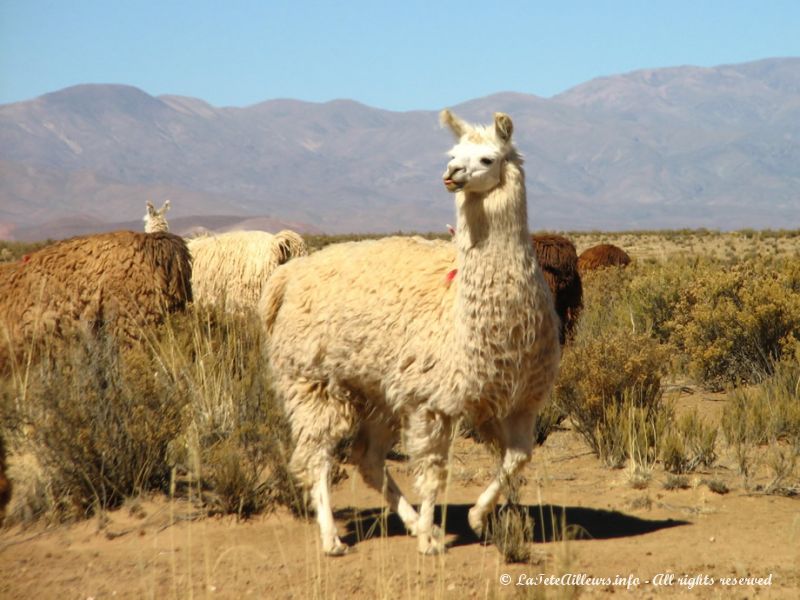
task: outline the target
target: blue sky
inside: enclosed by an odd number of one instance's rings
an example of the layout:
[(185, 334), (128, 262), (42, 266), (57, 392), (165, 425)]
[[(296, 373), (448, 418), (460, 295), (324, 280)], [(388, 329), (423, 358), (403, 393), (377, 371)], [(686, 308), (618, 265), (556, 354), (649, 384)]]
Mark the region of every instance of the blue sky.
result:
[(176, 1), (0, 0), (0, 104), (23, 100), (79, 83), (122, 83), (136, 86), (151, 94), (175, 94), (198, 97), (218, 106), (245, 106), (276, 97), (316, 101), (347, 98), (390, 110), (436, 109), (499, 91), (516, 91), (548, 97), (594, 77), (647, 68), (690, 64), (704, 66), (742, 62), (776, 56), (800, 56), (800, 1), (673, 0), (663, 1), (441, 1), (429, 0), (359, 1)]

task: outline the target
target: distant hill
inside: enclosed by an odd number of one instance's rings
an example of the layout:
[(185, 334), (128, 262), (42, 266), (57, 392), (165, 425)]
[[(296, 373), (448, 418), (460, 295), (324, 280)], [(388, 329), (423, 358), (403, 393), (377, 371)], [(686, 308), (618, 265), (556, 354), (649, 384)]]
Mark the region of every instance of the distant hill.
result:
[[(267, 217), (246, 217), (230, 215), (212, 215), (208, 216), (197, 215), (172, 218), (167, 218), (172, 232), (185, 237), (190, 237), (215, 232), (223, 232), (241, 230), (259, 230), (275, 232), (285, 229), (291, 229), (301, 233), (318, 234), (324, 233), (315, 227), (302, 223), (284, 221)], [(64, 218), (33, 225), (16, 227), (13, 231), (13, 239), (17, 241), (38, 241), (48, 239), (62, 239), (78, 235), (119, 230), (143, 230), (143, 220), (115, 222), (102, 221), (88, 216), (64, 217)], [(0, 233), (0, 239), (4, 239), (1, 231)]]
[[(226, 215), (239, 220), (261, 215), (302, 228), (328, 232), (440, 230), (453, 218), (452, 199), (439, 183), (451, 137), (437, 125), (437, 111), (393, 112), (371, 108), (346, 99), (319, 104), (277, 99), (242, 108), (218, 108), (198, 99), (173, 96), (153, 97), (135, 88), (117, 85), (79, 85), (23, 102), (0, 106), (0, 233), (17, 237), (34, 235), (43, 225), (72, 231), (130, 221), (139, 226), (145, 200), (172, 200), (171, 222), (193, 215)], [(518, 146), (525, 155), (532, 227), (574, 229), (800, 227), (800, 58), (784, 58), (710, 68), (686, 67), (646, 70), (592, 80), (549, 99), (505, 92), (453, 107), (469, 120), (487, 121), (495, 111), (507, 111), (515, 120)]]

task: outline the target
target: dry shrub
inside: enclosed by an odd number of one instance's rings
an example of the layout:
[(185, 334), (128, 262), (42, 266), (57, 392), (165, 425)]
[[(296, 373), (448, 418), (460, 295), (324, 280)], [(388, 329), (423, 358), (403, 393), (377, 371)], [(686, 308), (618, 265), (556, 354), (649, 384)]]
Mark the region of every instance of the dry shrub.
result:
[(686, 260), (676, 258), (664, 263), (641, 263), (628, 270), (629, 281), (628, 296), (632, 326), (637, 331), (648, 335), (663, 343), (668, 343), (671, 333), (670, 325), (681, 296), (681, 290), (687, 286), (692, 279), (698, 267), (699, 260)]
[[(188, 400), (187, 392), (157, 368), (141, 348), (121, 350), (106, 334), (101, 336), (71, 334), (56, 358), (48, 358), (32, 368), (27, 388), (16, 399), (14, 420), (17, 426), (17, 454), (34, 454), (29, 460), (41, 467), (41, 474), (30, 482), (31, 497), (17, 499), (31, 517), (48, 511), (55, 519), (86, 516), (97, 509), (116, 508), (127, 497), (152, 489), (167, 489), (170, 471), (165, 459), (167, 444), (181, 429), (180, 409)], [(50, 498), (48, 506), (42, 498)]]
[(661, 457), (665, 470), (677, 474), (692, 472), (700, 466), (711, 467), (717, 459), (716, 444), (718, 433), (718, 428), (702, 422), (696, 409), (683, 415), (669, 426), (662, 440), (661, 447)]
[(595, 336), (613, 327), (623, 327), (630, 329), (632, 325), (630, 318), (630, 287), (633, 277), (638, 273), (637, 269), (601, 269), (590, 272), (583, 276), (583, 286), (584, 308), (581, 315), (576, 334), (582, 337)]
[(705, 269), (682, 291), (671, 326), (673, 343), (688, 356), (690, 373), (700, 382), (712, 389), (722, 389), (726, 386), (754, 382), (764, 374), (772, 373), (772, 367), (800, 338), (800, 263), (796, 261), (780, 262), (761, 259), (736, 265), (729, 269), (719, 267)]
[(781, 442), (800, 451), (800, 363), (795, 355), (776, 364), (773, 369), (773, 374), (757, 385), (733, 390), (725, 407), (722, 418), (722, 427), (726, 440), (732, 446), (743, 445), (772, 445)]
[(673, 490), (682, 490), (689, 489), (691, 486), (688, 479), (685, 475), (676, 475), (672, 474), (667, 476), (667, 477), (663, 484), (664, 489), (672, 491)]
[(640, 390), (639, 396), (645, 403), (655, 400), (659, 392), (661, 378), (665, 373), (666, 350), (649, 337), (620, 330), (613, 330), (600, 337), (582, 340), (565, 351), (555, 395), (559, 403), (574, 418), (577, 411), (584, 413), (593, 422), (597, 421), (607, 403), (621, 403), (625, 394), (633, 390)]
[(28, 521), (43, 515), (58, 519), (86, 516), (96, 510), (118, 507), (126, 498), (146, 492), (176, 490), (202, 502), (209, 512), (227, 512), (245, 515), (283, 504), (300, 511), (301, 497), (288, 474), (289, 429), (273, 397), (262, 357), (261, 327), (253, 315), (229, 315), (209, 307), (172, 316), (163, 327), (147, 331), (146, 343), (121, 349), (109, 336), (70, 335), (49, 358), (33, 366), (27, 375), (18, 374), (1, 382), (0, 420), (12, 449), (10, 470), (16, 486), (13, 503), (17, 521)]
[(551, 433), (558, 428), (558, 427), (567, 416), (563, 409), (554, 402), (547, 402), (537, 415), (534, 428), (534, 438), (536, 445), (543, 445)]
[(733, 448), (737, 458), (740, 472), (744, 477), (747, 485), (764, 453), (759, 450), (766, 450), (766, 465), (772, 474), (772, 479), (765, 487), (765, 492), (778, 494), (793, 495), (800, 493), (800, 481), (795, 474), (800, 451), (800, 363), (796, 354), (774, 365), (773, 374), (758, 385), (734, 390), (723, 412), (722, 429), (728, 443)]
[(666, 371), (667, 350), (654, 339), (632, 327), (630, 291), (631, 271), (608, 269), (593, 273), (585, 286), (585, 309), (573, 343), (564, 349), (559, 377), (554, 392), (554, 401), (571, 419), (573, 424), (595, 453), (609, 465), (620, 467), (628, 457), (652, 461), (657, 437), (668, 417), (668, 408), (662, 401), (660, 382)]
[(632, 461), (633, 468), (632, 473), (634, 480), (643, 481), (649, 480), (649, 472), (656, 461), (662, 438), (673, 417), (672, 407), (665, 402), (660, 391), (646, 388), (631, 388), (623, 393), (621, 398), (604, 404), (592, 432), (585, 423), (578, 428), (600, 459), (613, 468), (621, 468), (628, 460)]
[(530, 543), (533, 539), (534, 529), (534, 521), (525, 507), (515, 504), (506, 504), (496, 511), (490, 514), (487, 524), (487, 539), (494, 543), (503, 556), (505, 563), (525, 563), (529, 561), (531, 556), (530, 549)]
[(288, 471), (288, 458), (290, 451), (290, 430), (281, 408), (275, 400), (263, 355), (263, 332), (257, 318), (250, 311), (230, 315), (218, 307), (202, 306), (183, 316), (180, 326), (172, 328), (176, 335), (158, 350), (172, 371), (181, 375), (190, 391), (190, 401), (183, 410), (187, 426), (170, 444), (169, 460), (188, 481), (199, 483), (204, 501), (211, 512), (234, 513), (242, 517), (283, 504), (297, 512), (303, 507), (302, 497)]

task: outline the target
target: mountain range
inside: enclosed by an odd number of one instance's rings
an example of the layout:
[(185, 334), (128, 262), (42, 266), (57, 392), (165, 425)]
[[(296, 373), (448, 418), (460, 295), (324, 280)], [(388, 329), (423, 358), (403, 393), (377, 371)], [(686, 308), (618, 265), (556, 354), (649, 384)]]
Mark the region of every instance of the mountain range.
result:
[[(452, 198), (440, 183), (452, 137), (438, 126), (437, 111), (391, 112), (344, 99), (319, 104), (286, 99), (272, 100), (246, 107), (215, 107), (199, 99), (177, 96), (152, 96), (131, 86), (90, 84), (67, 88), (27, 101), (0, 106), (0, 238), (38, 239), (123, 226), (139, 227), (146, 200), (172, 200), (171, 216), (186, 229), (293, 227), (302, 231), (346, 232), (441, 231), (453, 218)], [(722, 229), (800, 227), (800, 58), (777, 58), (736, 65), (650, 69), (595, 79), (550, 98), (507, 92), (469, 101), (451, 108), (466, 119), (486, 123), (496, 111), (508, 112), (514, 120), (516, 144), (525, 156), (531, 228), (564, 230), (611, 230), (704, 227)]]

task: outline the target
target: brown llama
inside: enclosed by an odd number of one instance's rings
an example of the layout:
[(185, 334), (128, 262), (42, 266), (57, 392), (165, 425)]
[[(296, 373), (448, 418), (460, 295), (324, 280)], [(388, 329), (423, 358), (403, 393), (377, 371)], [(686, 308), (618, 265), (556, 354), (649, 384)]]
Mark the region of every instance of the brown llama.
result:
[(582, 307), (582, 285), (581, 278), (578, 268), (578, 258), (575, 246), (567, 237), (554, 234), (532, 235), (534, 248), (538, 262), (543, 272), (545, 280), (553, 295), (556, 311), (561, 321), (560, 336), (561, 345), (571, 337)]
[(578, 261), (578, 269), (581, 274), (597, 269), (611, 266), (624, 267), (628, 265), (631, 261), (630, 257), (623, 249), (611, 244), (601, 244), (589, 248), (580, 254)]
[(45, 247), (28, 255), (21, 261), (0, 265), (0, 364), (6, 371), (12, 359), (41, 342), (59, 338), (76, 325), (93, 332), (103, 329), (121, 340), (132, 340), (140, 337), (145, 326), (161, 322), (166, 313), (181, 310), (192, 300), (191, 283), (191, 259), (184, 240), (172, 234), (118, 231), (68, 239)]

